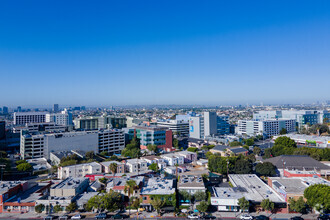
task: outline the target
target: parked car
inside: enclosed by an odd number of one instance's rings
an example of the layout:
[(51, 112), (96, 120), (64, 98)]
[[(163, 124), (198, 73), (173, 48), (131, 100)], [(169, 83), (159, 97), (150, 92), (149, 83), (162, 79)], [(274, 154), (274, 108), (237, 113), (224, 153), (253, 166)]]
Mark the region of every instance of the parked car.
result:
[(302, 217), (298, 216), (293, 216), (295, 217), (291, 217), (290, 220), (304, 220)]
[(330, 220), (330, 214), (323, 214), (325, 213), (321, 214), (317, 217), (317, 220)]
[(115, 219), (125, 219), (129, 217), (127, 215), (117, 214), (113, 216), (110, 218)]
[(82, 218), (80, 214), (77, 214), (73, 216), (72, 215), (71, 219), (81, 219)]
[(68, 220), (69, 219), (67, 215), (62, 215), (64, 216), (60, 216), (59, 219), (60, 220)]
[(254, 218), (250, 215), (248, 214), (244, 214), (240, 216), (240, 219), (243, 220), (251, 220)]
[(264, 215), (258, 215), (260, 216), (256, 216), (255, 219), (258, 220), (269, 220), (269, 217), (268, 217)]
[(191, 219), (198, 219), (199, 217), (199, 216), (195, 214), (192, 214), (188, 215), (188, 218)]
[(100, 213), (96, 215), (95, 218), (98, 219), (106, 219), (107, 218), (107, 214), (105, 213)]
[(203, 219), (216, 219), (216, 216), (208, 215), (206, 215), (201, 218)]

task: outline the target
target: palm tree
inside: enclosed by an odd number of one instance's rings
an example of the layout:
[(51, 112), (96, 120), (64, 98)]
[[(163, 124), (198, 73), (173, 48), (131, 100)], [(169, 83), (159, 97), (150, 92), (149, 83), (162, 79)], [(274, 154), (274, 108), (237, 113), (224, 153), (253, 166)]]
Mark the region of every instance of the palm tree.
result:
[(176, 178), (178, 178), (178, 168), (179, 164), (175, 164), (176, 170)]
[(109, 166), (110, 171), (113, 173), (114, 176), (117, 170), (117, 164), (115, 163), (111, 163)]
[[(134, 194), (134, 191), (137, 187), (137, 185), (135, 181), (133, 180), (128, 180), (126, 183), (124, 190), (125, 193), (128, 193), (129, 203), (129, 207), (130, 205), (130, 196)], [(130, 215), (130, 208), (129, 210), (129, 217)]]

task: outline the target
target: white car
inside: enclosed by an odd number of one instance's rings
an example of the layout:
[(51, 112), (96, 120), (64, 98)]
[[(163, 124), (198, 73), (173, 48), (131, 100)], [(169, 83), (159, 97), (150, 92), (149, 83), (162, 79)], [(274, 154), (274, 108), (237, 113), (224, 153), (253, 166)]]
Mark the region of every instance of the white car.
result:
[(243, 220), (251, 220), (254, 218), (250, 215), (248, 214), (244, 214), (240, 216), (240, 219)]
[(81, 219), (81, 215), (79, 214), (72, 216), (71, 219)]
[(189, 217), (187, 218), (192, 219), (198, 219), (199, 218), (198, 215), (192, 214), (187, 216)]

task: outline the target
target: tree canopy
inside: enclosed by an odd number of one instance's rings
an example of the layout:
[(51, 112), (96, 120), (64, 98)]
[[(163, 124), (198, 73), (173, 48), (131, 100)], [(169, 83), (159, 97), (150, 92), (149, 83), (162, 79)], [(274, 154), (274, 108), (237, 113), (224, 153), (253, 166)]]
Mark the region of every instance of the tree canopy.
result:
[(248, 200), (247, 201), (245, 197), (243, 197), (238, 200), (238, 205), (239, 205), (241, 210), (243, 210), (243, 212), (247, 209), (248, 209), (250, 204)]
[(20, 171), (26, 172), (28, 171), (32, 171), (33, 169), (32, 165), (26, 162), (24, 163), (22, 163), (16, 166), (17, 170)]
[(102, 195), (97, 195), (88, 200), (87, 204), (87, 208), (90, 209), (95, 209), (98, 211), (105, 211), (103, 210), (111, 211), (115, 211), (121, 208), (122, 208), (122, 197), (120, 193), (112, 191), (108, 192), (110, 193), (106, 193)]
[(115, 175), (115, 174), (117, 171), (117, 167), (118, 167), (117, 163), (111, 163), (109, 166), (109, 168), (113, 175)]
[(206, 212), (207, 211), (209, 207), (209, 203), (205, 201), (201, 201), (196, 207), (196, 209), (200, 212)]
[(265, 163), (258, 163), (255, 168), (256, 174), (260, 176), (275, 176), (276, 174), (276, 168), (272, 163), (268, 162), (263, 162)]
[(158, 167), (157, 163), (151, 163), (153, 164), (149, 165), (149, 169), (155, 172), (158, 172)]
[(323, 209), (324, 210), (330, 211), (330, 186), (323, 184), (315, 184), (306, 188), (304, 192), (304, 196), (307, 200), (307, 204), (312, 207), (316, 208), (319, 211)]
[(139, 140), (137, 138), (133, 138), (130, 143), (131, 144), (127, 144), (125, 148), (123, 149), (121, 154), (126, 157), (135, 158), (139, 157), (141, 155), (140, 146)]
[(294, 200), (293, 198), (290, 198), (288, 202), (289, 202), (289, 206), (290, 210), (298, 212), (303, 214), (304, 213), (306, 212), (306, 204), (303, 198), (304, 197), (299, 197), (298, 200)]
[(273, 202), (272, 203), (269, 199), (266, 199), (262, 200), (261, 204), (260, 204), (263, 209), (269, 211), (270, 211), (274, 210), (275, 206)]

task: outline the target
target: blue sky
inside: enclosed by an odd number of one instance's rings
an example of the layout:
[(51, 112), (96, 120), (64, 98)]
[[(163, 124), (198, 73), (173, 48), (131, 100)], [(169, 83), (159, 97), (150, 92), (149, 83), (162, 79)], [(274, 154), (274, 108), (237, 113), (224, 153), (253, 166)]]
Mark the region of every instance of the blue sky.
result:
[(143, 104), (214, 104), (218, 105), (256, 103), (305, 103), (330, 99), (330, 1), (279, 0), (273, 1), (245, 1), (203, 0), (129, 1), (124, 0), (112, 1), (35, 1), (16, 1), (8, 0), (0, 2), (0, 68), (1, 84), (0, 105), (16, 106), (45, 105), (56, 103), (63, 105), (120, 105)]

